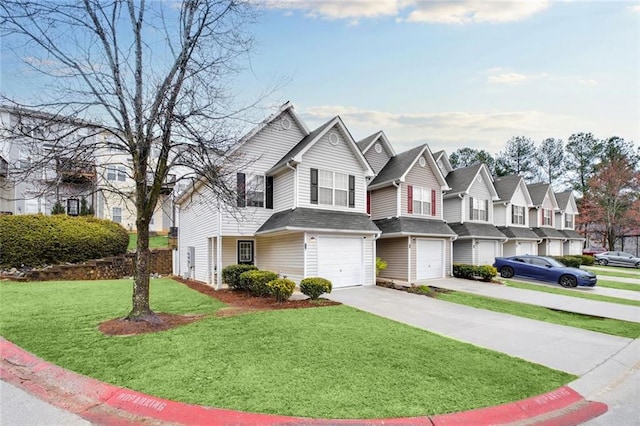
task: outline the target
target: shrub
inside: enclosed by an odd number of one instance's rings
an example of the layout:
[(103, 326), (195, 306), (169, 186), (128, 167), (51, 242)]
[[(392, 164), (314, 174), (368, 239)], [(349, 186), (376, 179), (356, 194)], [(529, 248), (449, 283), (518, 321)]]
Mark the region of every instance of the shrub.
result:
[(582, 263), (580, 258), (577, 256), (554, 256), (552, 257), (565, 265), (569, 267), (573, 267), (578, 268), (580, 267)]
[(315, 300), (319, 298), (322, 294), (327, 293), (331, 293), (332, 289), (332, 282), (324, 278), (318, 277), (309, 277), (304, 279), (300, 283), (300, 289), (303, 294), (307, 295), (310, 299)]
[(293, 294), (296, 285), (294, 281), (284, 278), (278, 278), (267, 283), (267, 286), (271, 295), (275, 297), (278, 302), (283, 302), (287, 300)]
[(576, 255), (573, 257), (579, 258), (581, 262), (582, 265), (587, 266), (593, 266), (595, 261), (595, 259), (593, 256), (583, 255)]
[(266, 283), (277, 279), (278, 275), (275, 273), (270, 271), (250, 270), (240, 274), (240, 280), (242, 288), (247, 289), (251, 295), (258, 297), (264, 297), (270, 295), (270, 290)]
[(52, 205), (51, 210), (51, 214), (54, 215), (65, 214), (66, 212), (66, 210), (64, 206), (58, 201), (57, 201)]
[(474, 280), (480, 279), (480, 280), (488, 282), (492, 280), (497, 274), (497, 269), (490, 265), (485, 265), (477, 266), (465, 264), (453, 264), (453, 275), (458, 278)]
[(379, 275), (380, 271), (381, 271), (387, 268), (388, 264), (387, 262), (382, 259), (378, 257), (376, 257), (376, 275)]
[(125, 229), (117, 223), (92, 217), (72, 217), (64, 215), (47, 216), (43, 215), (9, 215), (0, 217), (0, 267), (35, 267), (49, 264), (76, 263), (125, 253), (128, 245), (128, 235)]
[(248, 288), (243, 287), (240, 277), (242, 273), (253, 270), (258, 270), (254, 265), (240, 264), (233, 264), (235, 265), (230, 265), (222, 269), (222, 279), (231, 289), (236, 290), (248, 290)]
[(417, 294), (425, 295), (429, 297), (435, 297), (435, 291), (428, 286), (426, 285), (419, 285), (417, 286), (413, 285), (407, 289), (407, 292)]

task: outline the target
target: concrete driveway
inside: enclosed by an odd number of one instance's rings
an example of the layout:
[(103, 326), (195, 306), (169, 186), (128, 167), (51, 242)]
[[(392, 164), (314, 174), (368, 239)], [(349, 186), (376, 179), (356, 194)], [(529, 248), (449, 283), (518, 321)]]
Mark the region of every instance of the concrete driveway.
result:
[(375, 286), (335, 289), (328, 297), (333, 300), (387, 318), (452, 338), (504, 353), (559, 370), (578, 375), (584, 375), (620, 351), (633, 341), (630, 339), (498, 313), (451, 303), (427, 297)]

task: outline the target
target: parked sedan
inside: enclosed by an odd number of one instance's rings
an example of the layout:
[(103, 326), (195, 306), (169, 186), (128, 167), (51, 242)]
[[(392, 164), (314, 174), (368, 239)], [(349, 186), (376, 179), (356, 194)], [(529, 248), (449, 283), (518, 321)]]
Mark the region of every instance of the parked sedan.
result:
[(633, 255), (625, 252), (615, 251), (610, 251), (594, 255), (596, 262), (601, 265), (606, 266), (606, 265), (621, 266), (640, 268), (640, 257), (633, 256)]
[(596, 254), (603, 253), (607, 250), (606, 249), (602, 247), (598, 247), (593, 246), (585, 248), (584, 248), (582, 252), (583, 255), (588, 255), (593, 256)]
[(543, 256), (521, 255), (522, 256), (502, 257), (497, 257), (493, 265), (500, 273), (503, 278), (510, 278), (514, 276), (519, 276), (547, 282), (557, 283), (564, 287), (569, 288), (580, 286), (587, 286), (592, 287), (596, 285), (597, 279), (594, 273), (577, 268), (569, 267), (552, 258)]

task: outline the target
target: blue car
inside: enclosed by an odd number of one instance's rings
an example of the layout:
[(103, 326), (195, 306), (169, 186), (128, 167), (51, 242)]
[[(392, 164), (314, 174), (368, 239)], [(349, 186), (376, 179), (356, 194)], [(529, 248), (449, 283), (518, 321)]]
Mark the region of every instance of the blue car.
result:
[(510, 278), (514, 276), (519, 276), (547, 282), (557, 283), (566, 288), (573, 288), (579, 286), (587, 286), (592, 287), (596, 285), (597, 279), (594, 273), (577, 268), (569, 267), (552, 258), (543, 256), (521, 255), (522, 256), (502, 257), (498, 257), (493, 265), (500, 273), (503, 278)]

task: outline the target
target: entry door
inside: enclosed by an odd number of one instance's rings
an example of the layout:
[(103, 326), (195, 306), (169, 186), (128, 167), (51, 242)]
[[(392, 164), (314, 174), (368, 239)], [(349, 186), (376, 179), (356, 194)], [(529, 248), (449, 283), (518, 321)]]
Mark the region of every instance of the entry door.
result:
[(245, 264), (254, 265), (254, 241), (248, 240), (239, 240), (237, 244), (237, 254), (238, 264)]
[(419, 280), (424, 279), (439, 278), (443, 278), (443, 242), (438, 240), (416, 239), (416, 279)]

